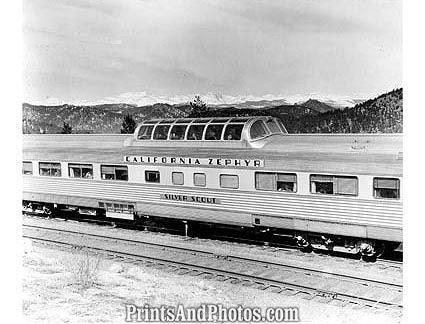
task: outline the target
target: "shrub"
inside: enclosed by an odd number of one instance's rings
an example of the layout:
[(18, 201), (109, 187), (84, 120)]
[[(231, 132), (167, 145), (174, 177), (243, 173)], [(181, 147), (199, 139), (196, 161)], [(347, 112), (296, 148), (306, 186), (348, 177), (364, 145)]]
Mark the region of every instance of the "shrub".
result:
[(87, 251), (81, 251), (72, 253), (70, 258), (63, 260), (63, 264), (65, 268), (71, 275), (74, 284), (83, 288), (88, 288), (92, 286), (96, 283), (97, 277), (100, 267), (101, 260), (100, 256), (96, 256), (91, 254)]

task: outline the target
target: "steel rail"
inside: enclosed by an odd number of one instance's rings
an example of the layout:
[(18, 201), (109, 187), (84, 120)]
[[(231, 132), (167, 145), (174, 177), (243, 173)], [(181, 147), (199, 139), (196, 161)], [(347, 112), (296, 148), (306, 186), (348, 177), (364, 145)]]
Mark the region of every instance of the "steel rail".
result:
[(163, 248), (170, 250), (181, 251), (187, 252), (193, 254), (202, 254), (214, 257), (223, 257), (223, 258), (259, 264), (267, 268), (271, 266), (273, 267), (284, 268), (287, 270), (307, 271), (311, 274), (322, 275), (326, 275), (327, 278), (332, 277), (336, 279), (342, 279), (361, 282), (364, 285), (381, 285), (398, 289), (402, 289), (403, 285), (401, 284), (391, 283), (374, 279), (358, 277), (345, 274), (338, 274), (322, 270), (302, 267), (298, 266), (285, 264), (267, 260), (250, 258), (237, 255), (228, 254), (220, 255), (216, 253), (198, 249), (172, 246), (161, 243), (149, 242), (112, 236), (101, 235), (92, 233), (74, 231), (33, 225), (23, 224), (24, 227), (27, 227), (53, 231), (58, 231), (66, 233), (90, 236), (103, 239), (112, 239), (127, 243), (137, 244), (141, 244)]
[[(286, 289), (290, 289), (316, 296), (325, 295), (341, 301), (381, 308), (393, 308), (402, 309), (402, 305), (385, 301), (344, 293), (330, 291), (326, 291), (300, 284), (291, 283), (280, 280), (247, 274), (243, 274), (229, 270), (219, 269), (202, 265), (194, 265), (190, 263), (164, 258), (149, 256), (144, 255), (140, 253), (130, 253), (117, 250), (87, 246), (83, 246), (87, 249), (114, 255), (143, 259), (175, 265), (203, 272), (211, 273), (215, 275), (229, 276), (239, 279), (246, 280), (264, 285)], [(388, 283), (381, 281), (365, 279), (364, 280), (351, 276), (344, 275), (340, 276), (336, 274), (314, 269), (308, 269), (296, 266), (284, 265), (278, 263), (255, 260), (243, 257), (231, 257), (235, 259), (258, 264), (259, 263), (267, 268), (267, 264), (304, 273), (325, 275), (327, 277), (332, 276), (336, 279), (349, 279), (355, 282), (364, 285), (377, 284), (389, 287), (394, 288), (401, 293), (402, 285)], [(89, 237), (93, 237), (105, 240), (114, 240), (115, 242), (143, 244), (150, 246), (155, 246), (164, 249), (188, 252), (192, 255), (197, 254), (206, 254), (212, 256), (217, 256), (213, 253), (192, 249), (165, 245), (163, 244), (124, 239), (116, 237), (58, 229), (46, 228), (40, 226), (28, 225), (24, 226), (41, 230), (47, 230)], [(81, 245), (24, 234), (23, 237), (39, 241), (75, 247)]]
[[(301, 251), (303, 248), (293, 244), (282, 243), (270, 241), (264, 241), (251, 238), (236, 237), (232, 236), (216, 234), (210, 235), (204, 237), (201, 232), (200, 239), (218, 240), (231, 243), (237, 243), (261, 247), (262, 246), (266, 246), (284, 251)], [(121, 226), (126, 229), (133, 229), (140, 230), (141, 228), (151, 230), (152, 228), (154, 232), (168, 233), (174, 235), (180, 235), (184, 234), (184, 230), (182, 229), (169, 228), (161, 226), (139, 225), (116, 221), (74, 217), (64, 218), (60, 217), (56, 219), (67, 219), (73, 221), (93, 224), (102, 225), (108, 225)], [(403, 261), (394, 260), (389, 258), (381, 258), (381, 257), (376, 260), (375, 264), (380, 264), (384, 266), (396, 268), (397, 267), (401, 268), (403, 264)], [(322, 255), (327, 255), (336, 256), (332, 254), (335, 251), (327, 251), (317, 250), (316, 253)], [(345, 254), (342, 258), (349, 260), (353, 260), (357, 258), (355, 254)], [(29, 217), (40, 218), (45, 219), (45, 217), (25, 212), (23, 214)], [(343, 255), (338, 251), (336, 257), (340, 257)]]

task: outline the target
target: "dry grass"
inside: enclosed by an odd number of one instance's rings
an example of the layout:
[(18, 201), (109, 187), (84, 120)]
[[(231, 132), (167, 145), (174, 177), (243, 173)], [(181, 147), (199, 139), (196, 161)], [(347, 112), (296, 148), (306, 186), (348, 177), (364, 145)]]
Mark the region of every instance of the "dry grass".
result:
[[(117, 259), (102, 258), (102, 254), (96, 255), (82, 250), (54, 249), (40, 245), (27, 244), (26, 249), (27, 253), (24, 259), (23, 272), (23, 310), (25, 315), (23, 321), (27, 323), (48, 324), (66, 323), (70, 324), (93, 323), (124, 323), (124, 304), (159, 306), (166, 305), (176, 305), (197, 306), (203, 304), (222, 304), (226, 307), (244, 306), (259, 307), (264, 310), (269, 307), (295, 306), (299, 307), (303, 323), (344, 324), (366, 323), (383, 324), (400, 324), (400, 318), (384, 314), (375, 314), (366, 308), (341, 307), (304, 299), (299, 296), (289, 296), (224, 282), (174, 274)], [(83, 289), (84, 283), (88, 289)]]
[(87, 251), (81, 250), (77, 250), (71, 254), (69, 258), (63, 259), (62, 258), (61, 262), (67, 272), (71, 273), (72, 284), (80, 287), (84, 289), (91, 287), (96, 283), (98, 273), (100, 269), (101, 259), (99, 255), (94, 255)]

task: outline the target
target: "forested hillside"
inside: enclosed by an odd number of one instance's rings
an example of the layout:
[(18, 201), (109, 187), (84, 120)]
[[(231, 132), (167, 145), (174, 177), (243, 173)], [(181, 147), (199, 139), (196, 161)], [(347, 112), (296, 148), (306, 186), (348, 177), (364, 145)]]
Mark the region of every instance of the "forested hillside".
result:
[[(217, 108), (211, 107), (204, 113), (204, 117), (215, 116), (237, 116), (270, 115), (280, 118), (290, 133), (397, 133), (402, 132), (403, 92), (401, 88), (359, 104), (351, 108), (337, 109), (316, 100), (310, 100), (304, 103), (291, 105), (287, 104), (260, 109), (231, 107), (223, 108)], [(75, 106), (71, 105), (51, 106), (37, 106), (23, 103), (23, 133), (60, 133), (64, 122), (70, 125), (73, 133), (119, 133), (124, 116), (130, 114), (137, 123), (147, 119), (160, 118), (179, 118), (191, 116), (191, 106), (187, 104), (178, 105), (162, 104), (141, 107), (125, 104), (114, 104), (91, 106)]]
[(336, 109), (320, 113), (305, 106), (288, 105), (259, 110), (228, 108), (209, 111), (208, 116), (238, 116), (261, 115), (270, 115), (280, 118), (286, 127), (289, 133), (401, 133), (403, 129), (402, 125), (403, 103), (403, 93), (401, 88), (356, 105), (355, 107), (342, 109)]
[(401, 133), (403, 130), (403, 90), (400, 88), (380, 96), (374, 99), (368, 100), (352, 108), (340, 109), (320, 114), (316, 116), (306, 115), (299, 118), (281, 118), (290, 133)]
[(187, 116), (190, 110), (188, 105), (155, 104), (151, 106), (147, 106), (139, 107), (125, 104), (111, 105), (85, 106), (64, 105), (58, 106), (35, 106), (28, 104), (23, 104), (23, 133), (60, 133), (64, 122), (68, 123), (72, 128), (74, 133), (120, 133), (121, 124), (124, 116), (129, 113), (138, 123), (146, 119), (161, 118), (175, 118)]

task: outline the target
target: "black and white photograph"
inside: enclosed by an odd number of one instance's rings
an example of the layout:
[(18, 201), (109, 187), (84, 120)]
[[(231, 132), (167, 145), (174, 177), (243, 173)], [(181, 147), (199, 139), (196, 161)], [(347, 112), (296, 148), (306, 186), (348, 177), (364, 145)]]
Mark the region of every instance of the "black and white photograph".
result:
[(20, 231), (17, 239), (22, 245), (19, 261), (22, 318), (25, 323), (339, 323), (405, 323), (405, 242), (404, 178), (403, 55), (403, 1), (392, 0), (23, 0), (21, 13), (22, 61), (22, 95), (17, 109), (21, 114), (16, 124), (19, 134), (17, 221)]

